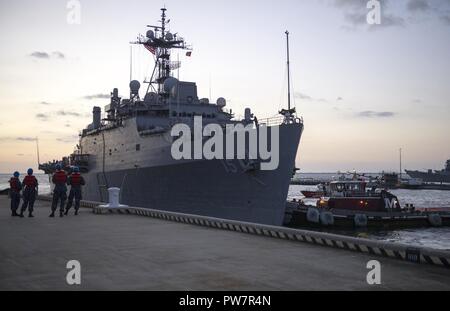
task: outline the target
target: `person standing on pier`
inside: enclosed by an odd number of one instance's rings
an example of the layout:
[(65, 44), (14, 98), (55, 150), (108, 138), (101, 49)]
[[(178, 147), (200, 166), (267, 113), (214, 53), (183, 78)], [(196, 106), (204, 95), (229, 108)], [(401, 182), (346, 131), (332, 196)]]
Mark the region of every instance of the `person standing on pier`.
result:
[(82, 198), (81, 186), (85, 186), (85, 182), (79, 171), (79, 167), (74, 167), (73, 170), (72, 174), (68, 177), (67, 184), (71, 186), (68, 201), (65, 212), (65, 216), (66, 215), (72, 206), (74, 198), (75, 200), (75, 215), (78, 215), (78, 211), (80, 206), (80, 202)]
[(29, 168), (27, 172), (27, 176), (24, 179), (22, 184), (24, 189), (23, 192), (23, 199), (24, 201), (21, 210), (20, 217), (22, 218), (25, 216), (23, 215), (27, 208), (28, 208), (28, 213), (29, 211), (28, 217), (34, 217), (33, 214), (34, 204), (38, 190), (38, 182), (36, 178), (33, 174), (33, 169)]
[(17, 213), (17, 209), (19, 208), (20, 202), (21, 197), (20, 192), (22, 189), (22, 185), (19, 179), (20, 174), (16, 171), (10, 179), (9, 181), (10, 185), (10, 189), (11, 207), (12, 215), (10, 216), (19, 216)]
[(67, 181), (67, 177), (66, 173), (62, 169), (60, 164), (56, 164), (56, 172), (53, 174), (52, 181), (55, 185), (53, 193), (52, 205), (51, 209), (51, 213), (49, 217), (54, 217), (55, 212), (57, 208), (58, 202), (60, 202), (60, 217), (63, 217), (65, 201), (67, 197), (67, 189), (66, 185)]

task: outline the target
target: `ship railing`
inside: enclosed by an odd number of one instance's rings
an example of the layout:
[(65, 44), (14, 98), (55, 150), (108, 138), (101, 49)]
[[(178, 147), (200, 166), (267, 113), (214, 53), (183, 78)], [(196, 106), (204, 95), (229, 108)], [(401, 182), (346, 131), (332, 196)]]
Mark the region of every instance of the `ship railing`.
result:
[(264, 125), (268, 127), (281, 125), (284, 121), (284, 117), (282, 116), (277, 116), (275, 117), (267, 118), (259, 120), (259, 125)]
[(280, 116), (273, 117), (259, 120), (259, 124), (262, 125), (268, 126), (268, 127), (281, 125), (282, 124), (303, 124), (303, 120), (304, 119), (293, 116), (285, 117), (287, 116)]

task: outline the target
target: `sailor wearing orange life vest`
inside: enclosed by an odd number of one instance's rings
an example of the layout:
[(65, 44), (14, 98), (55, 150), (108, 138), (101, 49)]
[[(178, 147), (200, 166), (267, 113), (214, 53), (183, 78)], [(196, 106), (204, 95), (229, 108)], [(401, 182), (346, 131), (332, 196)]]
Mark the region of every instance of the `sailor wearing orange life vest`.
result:
[(71, 186), (68, 201), (65, 212), (65, 216), (66, 215), (72, 206), (74, 198), (75, 200), (75, 215), (78, 215), (78, 211), (80, 206), (80, 202), (82, 198), (82, 194), (81, 187), (85, 185), (85, 182), (83, 178), (79, 172), (79, 168), (74, 166), (72, 174), (68, 177), (67, 184)]
[(12, 215), (10, 216), (19, 216), (19, 214), (17, 214), (17, 210), (19, 206), (21, 197), (20, 192), (22, 189), (22, 185), (19, 179), (20, 174), (16, 171), (10, 179), (9, 181), (10, 185), (10, 192), (9, 192), (11, 200), (11, 209)]
[(56, 172), (53, 174), (52, 181), (55, 185), (53, 193), (52, 205), (51, 209), (51, 213), (49, 217), (54, 217), (54, 214), (57, 208), (58, 202), (60, 203), (60, 217), (63, 217), (65, 200), (67, 199), (67, 186), (66, 188), (67, 177), (66, 173), (61, 169), (61, 165), (57, 163), (56, 168)]
[(21, 210), (20, 217), (24, 217), (23, 213), (25, 212), (28, 207), (28, 213), (29, 211), (28, 217), (35, 217), (33, 216), (34, 202), (35, 202), (38, 189), (38, 182), (35, 176), (33, 176), (33, 169), (29, 168), (27, 172), (27, 176), (24, 179), (22, 183), (24, 188), (23, 193), (23, 199), (24, 201)]

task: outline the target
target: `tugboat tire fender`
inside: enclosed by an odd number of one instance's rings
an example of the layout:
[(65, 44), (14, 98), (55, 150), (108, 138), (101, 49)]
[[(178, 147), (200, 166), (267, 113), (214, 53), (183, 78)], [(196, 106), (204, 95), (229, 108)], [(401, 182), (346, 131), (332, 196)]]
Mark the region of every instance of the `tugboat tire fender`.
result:
[(307, 211), (307, 216), (306, 214), (307, 220), (308, 222), (312, 223), (316, 223), (316, 224), (320, 223), (320, 213), (318, 209), (314, 208), (309, 208)]
[(330, 226), (334, 225), (334, 217), (332, 213), (330, 212), (322, 212), (320, 215), (320, 221), (322, 225), (326, 226)]
[(436, 227), (441, 227), (442, 225), (442, 219), (440, 215), (436, 214), (430, 214), (428, 217), (428, 222), (429, 222), (431, 226)]
[(354, 217), (354, 223), (355, 227), (367, 227), (368, 221), (368, 219), (366, 215), (364, 214), (356, 214)]

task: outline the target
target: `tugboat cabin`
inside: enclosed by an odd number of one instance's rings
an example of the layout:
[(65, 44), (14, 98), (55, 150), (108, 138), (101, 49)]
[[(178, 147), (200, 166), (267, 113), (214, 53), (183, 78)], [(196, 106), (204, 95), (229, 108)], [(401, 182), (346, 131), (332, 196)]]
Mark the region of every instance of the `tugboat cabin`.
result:
[(362, 197), (366, 196), (366, 182), (360, 181), (337, 181), (329, 183), (329, 191), (326, 193), (331, 197), (349, 197), (362, 196)]
[(334, 181), (328, 185), (325, 197), (321, 198), (317, 203), (317, 207), (321, 208), (347, 210), (366, 212), (381, 212), (400, 211), (401, 209), (399, 202), (396, 196), (386, 190), (373, 188), (369, 190), (366, 190), (366, 181)]

